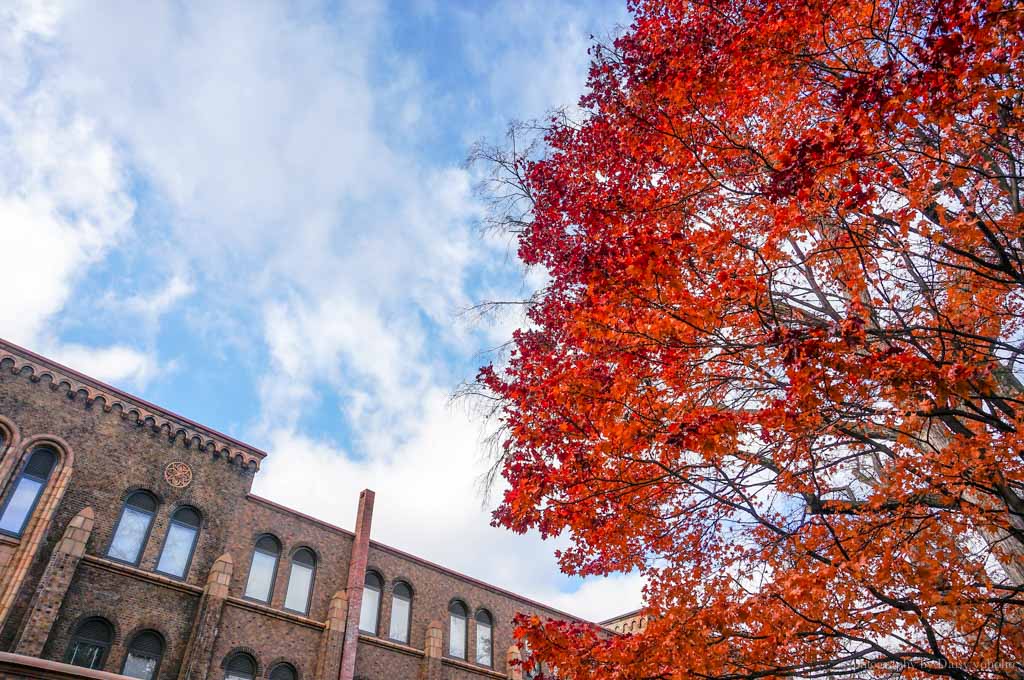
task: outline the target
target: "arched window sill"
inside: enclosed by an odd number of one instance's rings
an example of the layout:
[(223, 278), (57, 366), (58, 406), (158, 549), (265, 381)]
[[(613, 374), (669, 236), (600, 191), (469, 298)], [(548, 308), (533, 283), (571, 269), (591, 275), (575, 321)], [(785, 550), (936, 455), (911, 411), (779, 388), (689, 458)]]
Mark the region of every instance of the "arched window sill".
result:
[(359, 639), (362, 642), (370, 643), (384, 648), (420, 657), (424, 656), (424, 651), (403, 643), (373, 636), (364, 632), (360, 632)]
[(442, 664), (453, 666), (471, 672), (479, 674), (484, 674), (496, 678), (507, 678), (506, 675), (495, 670), (491, 667), (473, 663), (469, 661), (449, 656), (442, 657)]

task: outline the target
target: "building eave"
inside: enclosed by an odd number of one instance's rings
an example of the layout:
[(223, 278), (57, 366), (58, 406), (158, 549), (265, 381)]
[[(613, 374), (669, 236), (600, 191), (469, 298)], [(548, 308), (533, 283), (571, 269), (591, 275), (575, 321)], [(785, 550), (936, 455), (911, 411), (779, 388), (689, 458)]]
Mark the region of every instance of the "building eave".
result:
[(75, 398), (81, 393), (89, 403), (101, 401), (105, 411), (119, 410), (122, 417), (131, 418), (139, 425), (148, 425), (155, 430), (165, 429), (170, 438), (180, 437), (187, 446), (196, 446), (244, 466), (257, 468), (267, 453), (237, 439), (94, 378), (4, 339), (0, 339), (0, 366), (10, 363), (9, 371), (16, 375), (28, 373), (27, 377), (34, 382), (48, 379), (52, 390), (63, 389), (69, 398)]

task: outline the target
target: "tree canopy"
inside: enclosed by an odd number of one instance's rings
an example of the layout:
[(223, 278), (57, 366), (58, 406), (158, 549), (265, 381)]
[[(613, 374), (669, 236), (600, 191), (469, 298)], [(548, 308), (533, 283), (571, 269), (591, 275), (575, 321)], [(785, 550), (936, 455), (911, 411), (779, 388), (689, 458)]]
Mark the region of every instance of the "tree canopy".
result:
[(493, 219), (514, 232), (521, 261), (544, 269), (548, 283), (528, 303), (529, 326), (515, 334), (507, 360), (484, 368), (478, 377), (501, 423), (501, 473), (508, 483), (494, 522), (514, 530), (570, 535), (572, 545), (558, 555), (564, 571), (585, 576), (640, 570), (647, 579), (644, 607), (651, 624), (632, 635), (608, 635), (589, 626), (528, 618), (518, 623), (535, 659), (565, 678), (953, 677), (1020, 678), (1024, 665), (1024, 388), (1019, 378), (1024, 325), (1024, 213), (1021, 206), (1024, 9), (1013, 0), (748, 1), (633, 0), (631, 25), (613, 44), (594, 47), (588, 88), (578, 116), (553, 117), (538, 147), (491, 152)]

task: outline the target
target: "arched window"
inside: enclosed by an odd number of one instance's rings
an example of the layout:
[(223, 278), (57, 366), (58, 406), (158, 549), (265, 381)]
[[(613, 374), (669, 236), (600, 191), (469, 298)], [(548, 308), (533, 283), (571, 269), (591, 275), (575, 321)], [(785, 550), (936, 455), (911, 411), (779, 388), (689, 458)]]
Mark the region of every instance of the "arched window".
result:
[(274, 667), (269, 676), (269, 680), (296, 680), (297, 674), (294, 667), (287, 663), (281, 663)]
[(392, 600), (389, 637), (393, 640), (408, 644), (409, 640), (409, 635), (411, 612), (412, 591), (409, 585), (400, 581), (394, 584)]
[(15, 481), (0, 513), (0, 533), (20, 537), (25, 528), (40, 497), (48, 479), (57, 461), (57, 453), (46, 447), (39, 447), (33, 450), (27, 462)]
[(113, 628), (107, 620), (99, 617), (93, 617), (85, 620), (78, 626), (70, 641), (65, 658), (66, 662), (76, 666), (93, 669), (102, 669), (113, 637)]
[(460, 601), (456, 600), (449, 605), (450, 622), (449, 637), (449, 655), (456, 658), (465, 659), (466, 655), (467, 626), (468, 622), (468, 610), (465, 604)]
[(487, 611), (482, 609), (475, 614), (476, 626), (476, 663), (491, 667), (493, 663), (492, 659), (493, 621), (491, 614)]
[(369, 570), (365, 575), (364, 588), (361, 603), (359, 630), (376, 636), (383, 581), (379, 574)]
[(200, 528), (200, 515), (196, 510), (190, 507), (180, 507), (172, 516), (156, 570), (159, 572), (179, 578), (184, 578), (188, 570)]
[(256, 675), (257, 665), (254, 659), (248, 654), (240, 652), (233, 655), (228, 661), (225, 666), (225, 680), (254, 680)]
[(132, 640), (129, 645), (122, 672), (123, 675), (142, 680), (152, 680), (156, 678), (163, 652), (164, 646), (163, 638), (157, 633), (153, 631), (144, 631), (137, 634)]
[(313, 552), (305, 547), (293, 553), (287, 591), (284, 607), (305, 615), (308, 611), (315, 569), (315, 556)]
[(129, 496), (126, 500), (114, 532), (114, 536), (108, 550), (108, 556), (114, 559), (132, 564), (138, 564), (151, 527), (153, 518), (157, 507), (157, 499), (147, 491), (137, 491)]
[(281, 548), (278, 540), (270, 535), (264, 535), (258, 539), (253, 554), (245, 592), (245, 597), (264, 602), (269, 602), (273, 589), (277, 566)]

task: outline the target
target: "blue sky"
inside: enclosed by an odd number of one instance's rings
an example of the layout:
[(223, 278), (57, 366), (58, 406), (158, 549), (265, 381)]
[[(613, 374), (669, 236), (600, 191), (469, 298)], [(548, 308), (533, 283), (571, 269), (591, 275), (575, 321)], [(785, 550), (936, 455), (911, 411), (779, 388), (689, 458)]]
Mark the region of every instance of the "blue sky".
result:
[(604, 618), (639, 605), (640, 581), (634, 575), (582, 581), (559, 575), (552, 554), (558, 544), (493, 528), (478, 479), (486, 467), (479, 426), (448, 399), (457, 383), (473, 376), (484, 351), (509, 338), (518, 318), (472, 323), (459, 313), (477, 301), (523, 295), (542, 275), (520, 270), (506, 240), (482, 236), (475, 226), (482, 209), (472, 194), (476, 170), (463, 164), (473, 141), (500, 139), (509, 120), (537, 118), (556, 107), (573, 105), (583, 88), (591, 34), (604, 37), (629, 20), (620, 1), (364, 2), (186, 3), (13, 2), (0, 9), (0, 238), (9, 289), (0, 304), (0, 335), (265, 449), (270, 454), (254, 485), (257, 493), (344, 526), (350, 526), (359, 489), (377, 490), (375, 538), (584, 616)]

